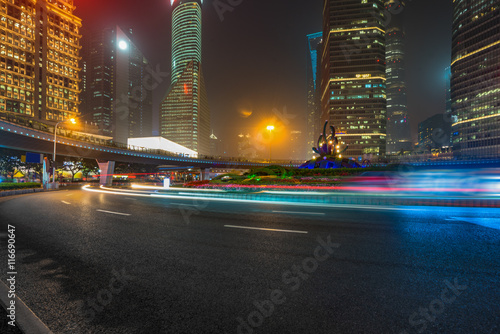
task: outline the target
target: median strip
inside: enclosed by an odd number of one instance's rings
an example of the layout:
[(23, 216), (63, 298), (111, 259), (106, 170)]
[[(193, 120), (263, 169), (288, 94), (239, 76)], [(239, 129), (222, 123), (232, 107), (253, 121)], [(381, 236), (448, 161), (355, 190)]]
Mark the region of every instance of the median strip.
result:
[(275, 232), (295, 233), (306, 234), (309, 232), (307, 231), (287, 230), (278, 229), (262, 228), (253, 227), (243, 226), (228, 225), (224, 225), (224, 227), (231, 228), (247, 229), (254, 230), (270, 231)]
[(130, 216), (131, 214), (116, 212), (111, 211), (103, 210), (98, 209), (98, 210), (95, 211), (111, 214), (120, 215), (126, 216)]

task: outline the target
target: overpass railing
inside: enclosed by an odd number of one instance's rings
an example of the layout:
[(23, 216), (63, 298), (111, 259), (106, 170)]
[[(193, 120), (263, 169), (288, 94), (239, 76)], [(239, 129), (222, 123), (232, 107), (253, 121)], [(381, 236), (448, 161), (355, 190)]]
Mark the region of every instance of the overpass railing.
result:
[[(196, 158), (177, 153), (159, 149), (152, 149), (138, 146), (116, 143), (109, 139), (105, 139), (92, 134), (83, 134), (82, 132), (58, 126), (57, 131), (58, 138), (62, 137), (107, 147), (117, 149), (122, 149), (142, 153), (152, 154), (172, 157), (176, 158), (180, 157), (189, 158), (195, 160), (219, 161), (241, 163), (254, 163), (267, 164), (290, 165), (300, 165), (305, 161), (283, 160), (252, 160), (236, 157), (211, 156), (205, 155), (200, 155)], [(4, 112), (0, 112), (0, 119), (29, 129), (41, 131), (53, 135), (55, 125), (44, 123), (33, 119)]]

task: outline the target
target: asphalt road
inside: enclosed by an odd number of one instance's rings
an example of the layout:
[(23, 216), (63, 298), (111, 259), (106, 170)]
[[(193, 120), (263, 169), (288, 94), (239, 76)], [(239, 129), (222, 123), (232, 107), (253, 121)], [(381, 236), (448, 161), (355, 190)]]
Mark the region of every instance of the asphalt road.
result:
[(0, 233), (2, 262), (0, 276), (4, 283), (7, 277), (7, 224), (15, 225), (16, 231), (18, 295), (54, 333), (368, 333), (500, 333), (500, 210), (431, 207), (317, 208), (268, 204), (206, 202), (187, 199), (173, 199), (124, 196), (72, 190), (12, 197), (0, 200)]

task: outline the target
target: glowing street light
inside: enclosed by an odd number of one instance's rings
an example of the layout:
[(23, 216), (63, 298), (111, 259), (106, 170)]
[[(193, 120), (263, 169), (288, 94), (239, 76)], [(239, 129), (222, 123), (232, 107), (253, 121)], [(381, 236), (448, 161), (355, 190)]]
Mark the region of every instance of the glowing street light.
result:
[(270, 134), (269, 147), (269, 164), (271, 161), (271, 143), (272, 135), (272, 131), (276, 129), (275, 128), (273, 125), (268, 125), (267, 127), (267, 131), (268, 130)]
[(57, 127), (60, 123), (69, 122), (73, 124), (75, 124), (77, 123), (76, 119), (72, 118), (70, 119), (64, 120), (57, 122), (54, 128), (54, 143), (53, 162), (53, 171), (52, 182), (55, 183), (55, 169), (56, 153), (57, 135)]

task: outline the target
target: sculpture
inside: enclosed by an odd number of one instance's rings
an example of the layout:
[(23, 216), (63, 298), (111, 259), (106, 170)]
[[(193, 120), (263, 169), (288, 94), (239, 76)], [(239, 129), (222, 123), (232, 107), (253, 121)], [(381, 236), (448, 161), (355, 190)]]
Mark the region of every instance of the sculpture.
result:
[(359, 164), (352, 160), (346, 158), (342, 158), (342, 154), (349, 148), (347, 144), (342, 150), (336, 135), (334, 126), (330, 126), (331, 133), (327, 136), (326, 133), (328, 122), (327, 120), (324, 125), (323, 132), (318, 138), (317, 147), (313, 147), (312, 150), (320, 156), (308, 161), (299, 167), (300, 168), (314, 169), (315, 168), (357, 168), (361, 167)]

